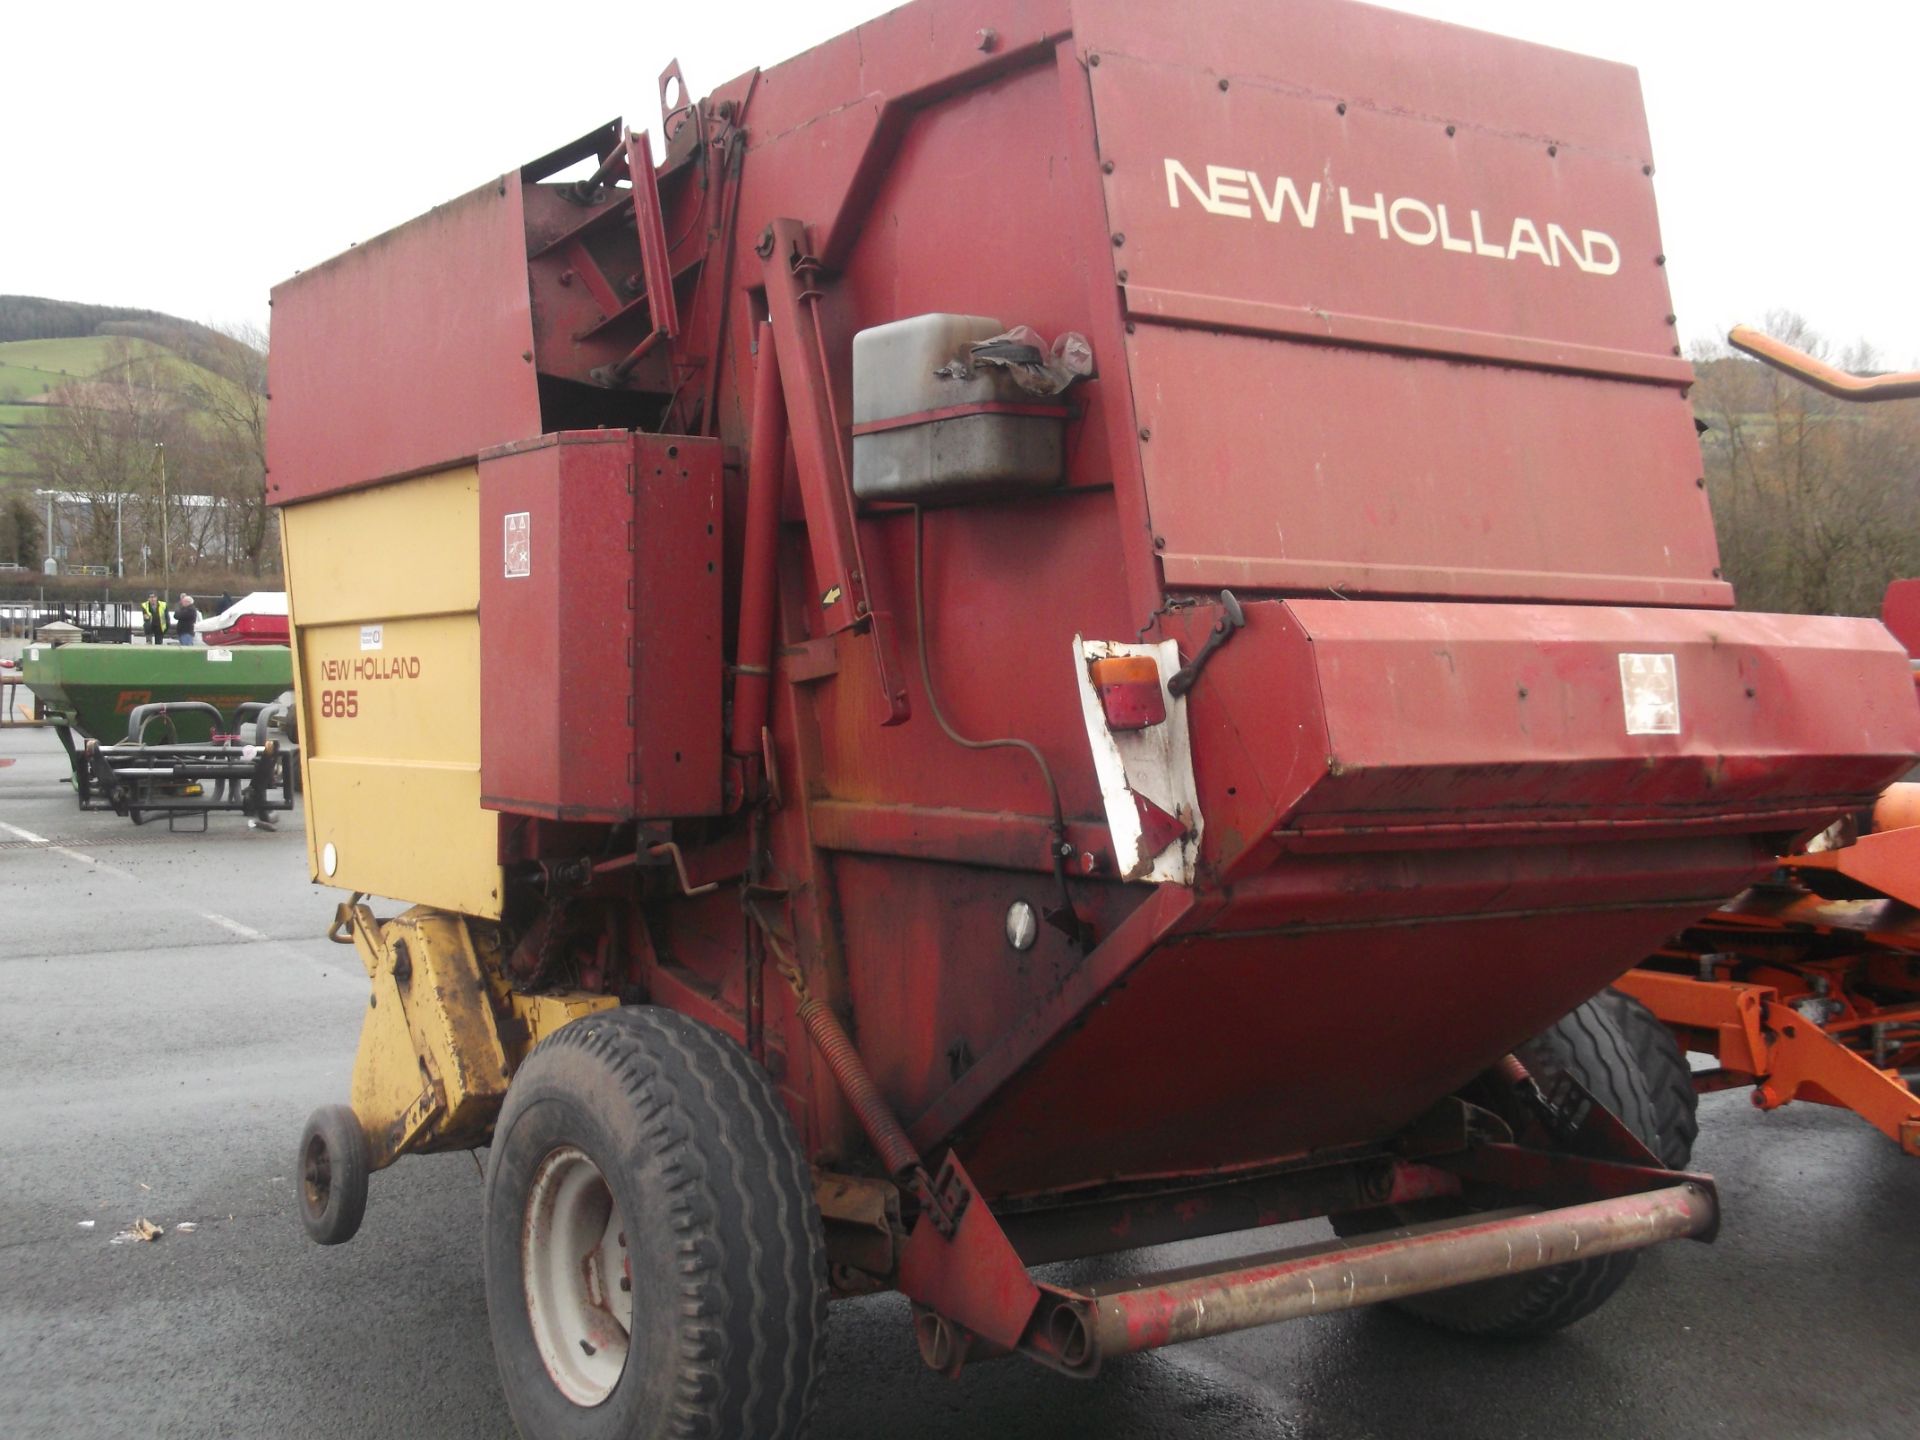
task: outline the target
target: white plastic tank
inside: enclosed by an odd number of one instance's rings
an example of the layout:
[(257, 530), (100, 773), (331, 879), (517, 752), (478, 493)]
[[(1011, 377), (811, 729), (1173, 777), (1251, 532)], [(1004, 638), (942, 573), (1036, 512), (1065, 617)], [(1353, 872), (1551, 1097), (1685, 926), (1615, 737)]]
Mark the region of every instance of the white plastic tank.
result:
[(925, 314), (857, 332), (853, 344), (854, 490), (859, 499), (937, 504), (1002, 497), (1052, 489), (1064, 480), (1065, 407), (1063, 397), (1041, 395), (1019, 385), (1006, 365), (974, 363), (972, 346), (1005, 334), (997, 319), (957, 314)]

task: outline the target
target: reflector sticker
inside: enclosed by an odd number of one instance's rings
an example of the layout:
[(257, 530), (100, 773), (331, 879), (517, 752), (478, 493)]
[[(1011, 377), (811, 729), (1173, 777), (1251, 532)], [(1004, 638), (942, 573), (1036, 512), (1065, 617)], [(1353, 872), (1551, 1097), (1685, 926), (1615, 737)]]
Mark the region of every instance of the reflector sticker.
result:
[(1621, 653), (1619, 659), (1626, 734), (1680, 734), (1680, 715), (1675, 658), (1672, 654), (1643, 654)]
[(504, 574), (506, 578), (522, 578), (530, 575), (530, 512), (507, 513), (504, 518)]

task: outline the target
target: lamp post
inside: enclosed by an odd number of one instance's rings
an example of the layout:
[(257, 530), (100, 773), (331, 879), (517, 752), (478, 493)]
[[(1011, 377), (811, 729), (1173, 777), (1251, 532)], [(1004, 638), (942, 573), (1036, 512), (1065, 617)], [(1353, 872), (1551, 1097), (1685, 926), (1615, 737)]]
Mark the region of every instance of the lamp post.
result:
[(124, 579), (123, 515), (125, 492), (116, 493), (116, 577)]
[(163, 565), (163, 594), (171, 593), (168, 512), (168, 500), (165, 447), (164, 442), (155, 442), (155, 448), (158, 453), (162, 503), (161, 514)]

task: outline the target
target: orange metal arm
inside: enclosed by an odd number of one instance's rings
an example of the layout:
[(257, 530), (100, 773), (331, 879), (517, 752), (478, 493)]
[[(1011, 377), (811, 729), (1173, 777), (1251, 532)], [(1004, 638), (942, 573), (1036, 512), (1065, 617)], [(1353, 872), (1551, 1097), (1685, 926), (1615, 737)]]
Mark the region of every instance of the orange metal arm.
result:
[(1772, 1071), (1756, 1086), (1755, 1104), (1771, 1110), (1800, 1097), (1851, 1110), (1887, 1135), (1909, 1154), (1920, 1155), (1920, 1099), (1892, 1072), (1881, 1070), (1787, 1007), (1769, 1006), (1769, 1018), (1779, 1029), (1772, 1050)]
[(1787, 1005), (1778, 1002), (1773, 988), (1721, 981), (1705, 981), (1639, 968), (1617, 980), (1617, 987), (1645, 1004), (1660, 1020), (1699, 1043), (1707, 1044), (1726, 1070), (1755, 1079), (1754, 1104), (1768, 1111), (1800, 1098), (1854, 1111), (1910, 1154), (1920, 1156), (1920, 1098), (1893, 1073), (1879, 1069)]
[(1920, 397), (1920, 372), (1891, 373), (1872, 377), (1855, 376), (1831, 366), (1751, 327), (1740, 325), (1729, 332), (1728, 341), (1733, 347), (1836, 398), (1861, 402), (1869, 402)]

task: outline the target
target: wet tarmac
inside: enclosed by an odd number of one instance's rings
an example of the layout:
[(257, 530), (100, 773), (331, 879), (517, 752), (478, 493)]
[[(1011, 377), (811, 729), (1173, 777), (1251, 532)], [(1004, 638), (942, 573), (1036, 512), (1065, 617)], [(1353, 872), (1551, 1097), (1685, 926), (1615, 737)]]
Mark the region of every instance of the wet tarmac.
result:
[[(367, 987), (353, 952), (321, 938), (338, 895), (308, 883), (297, 816), (269, 835), (227, 815), (193, 837), (77, 811), (51, 734), (1, 730), (0, 853), (0, 1434), (9, 1437), (400, 1437), (433, 1440), (512, 1436), (491, 1360), (478, 1258), (480, 1177), (469, 1155), (412, 1158), (376, 1177), (364, 1230), (352, 1244), (328, 1251), (307, 1244), (293, 1211), (292, 1151), (311, 1107), (344, 1098)], [(1851, 1116), (1805, 1106), (1761, 1116), (1736, 1092), (1707, 1100), (1697, 1162), (1720, 1178), (1727, 1225), (1716, 1245), (1678, 1244), (1645, 1255), (1628, 1287), (1601, 1313), (1549, 1342), (1510, 1346), (1454, 1339), (1382, 1310), (1295, 1323), (1116, 1362), (1094, 1383), (1074, 1383), (1015, 1361), (992, 1362), (951, 1383), (922, 1369), (897, 1298), (844, 1303), (833, 1311), (826, 1389), (815, 1433), (826, 1440), (1016, 1440), (1020, 1438), (1392, 1440), (1415, 1437), (1920, 1437), (1920, 1166)], [(1127, 1258), (1154, 1267), (1286, 1242), (1265, 1233)], [(141, 1217), (167, 1229), (156, 1242), (111, 1243)]]

